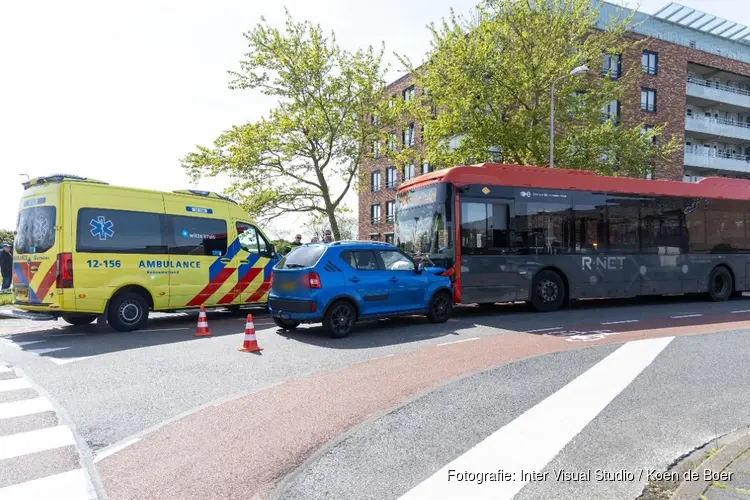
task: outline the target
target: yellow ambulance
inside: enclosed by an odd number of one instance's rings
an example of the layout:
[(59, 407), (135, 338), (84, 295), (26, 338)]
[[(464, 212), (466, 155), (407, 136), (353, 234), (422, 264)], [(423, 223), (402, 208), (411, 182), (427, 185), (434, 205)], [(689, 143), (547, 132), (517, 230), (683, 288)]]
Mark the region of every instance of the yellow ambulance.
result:
[(176, 191), (171, 193), (112, 186), (100, 181), (68, 175), (54, 175), (32, 179), (25, 183), (18, 220), (13, 259), (14, 304), (25, 317), (40, 318), (59, 317), (73, 325), (89, 324), (99, 317), (118, 331), (133, 331), (145, 326), (150, 311), (174, 311), (187, 308), (253, 305), (266, 305), (272, 269), (280, 258), (269, 239), (236, 202), (219, 194), (195, 190)]

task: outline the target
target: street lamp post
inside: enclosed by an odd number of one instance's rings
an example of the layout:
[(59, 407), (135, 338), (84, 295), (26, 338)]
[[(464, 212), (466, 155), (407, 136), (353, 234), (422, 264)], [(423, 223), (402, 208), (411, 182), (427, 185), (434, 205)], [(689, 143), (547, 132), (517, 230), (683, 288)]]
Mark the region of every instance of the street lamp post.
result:
[(568, 73), (554, 80), (551, 87), (551, 113), (550, 136), (550, 168), (554, 168), (554, 145), (555, 123), (555, 110), (554, 106), (555, 96), (555, 84), (559, 81), (565, 78), (586, 72), (590, 69), (587, 66), (583, 65), (575, 68)]

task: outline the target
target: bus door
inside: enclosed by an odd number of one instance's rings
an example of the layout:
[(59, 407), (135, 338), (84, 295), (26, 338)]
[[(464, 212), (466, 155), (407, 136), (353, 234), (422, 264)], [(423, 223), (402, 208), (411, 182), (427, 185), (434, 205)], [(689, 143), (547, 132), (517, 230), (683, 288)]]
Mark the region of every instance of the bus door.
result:
[(514, 208), (514, 200), (497, 198), (489, 199), (475, 199), (462, 197), (460, 205), (461, 240), (461, 281), (462, 303), (492, 303), (518, 300), (520, 290), (524, 287), (524, 277), (520, 272), (519, 266), (524, 260), (512, 257), (510, 222)]

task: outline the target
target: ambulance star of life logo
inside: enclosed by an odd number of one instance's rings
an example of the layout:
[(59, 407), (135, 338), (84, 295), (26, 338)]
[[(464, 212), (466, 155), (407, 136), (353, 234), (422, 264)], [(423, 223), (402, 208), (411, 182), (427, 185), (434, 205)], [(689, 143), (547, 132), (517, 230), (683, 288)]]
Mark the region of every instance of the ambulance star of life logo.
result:
[(90, 232), (93, 236), (97, 237), (101, 240), (105, 240), (114, 236), (113, 224), (111, 220), (106, 220), (104, 216), (99, 216), (96, 218), (91, 220), (90, 224), (92, 228)]

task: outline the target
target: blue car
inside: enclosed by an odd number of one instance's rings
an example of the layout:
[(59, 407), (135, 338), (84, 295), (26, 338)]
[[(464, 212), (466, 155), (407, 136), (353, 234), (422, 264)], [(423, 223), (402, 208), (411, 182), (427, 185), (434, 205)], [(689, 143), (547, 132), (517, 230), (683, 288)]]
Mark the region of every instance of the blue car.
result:
[(323, 323), (324, 328), (332, 337), (341, 338), (348, 336), (358, 320), (409, 315), (425, 315), (432, 323), (443, 323), (450, 317), (453, 303), (452, 283), (444, 269), (424, 267), (392, 244), (361, 241), (341, 241), (328, 244), (306, 244), (291, 251), (273, 269), (271, 291), (269, 295), (269, 309), (276, 325), (285, 330), (294, 330), (302, 323)]

